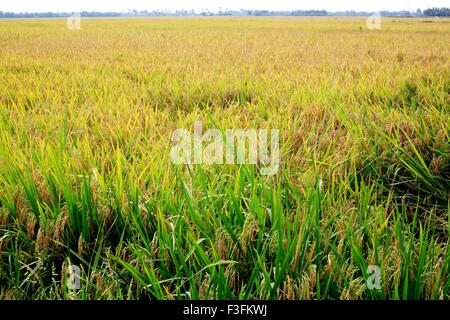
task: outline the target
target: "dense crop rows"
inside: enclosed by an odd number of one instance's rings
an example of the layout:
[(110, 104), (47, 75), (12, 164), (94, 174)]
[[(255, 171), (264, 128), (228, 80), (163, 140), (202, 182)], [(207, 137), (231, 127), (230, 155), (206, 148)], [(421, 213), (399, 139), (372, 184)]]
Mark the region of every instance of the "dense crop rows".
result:
[[(39, 299), (69, 298), (90, 299), (225, 299), (446, 299), (450, 298), (449, 206), (450, 156), (450, 21), (446, 19), (382, 19), (382, 30), (367, 31), (364, 18), (157, 18), (153, 19), (82, 19), (81, 30), (68, 30), (64, 20), (0, 20), (0, 298)], [(279, 128), (281, 155), (278, 175), (262, 176), (257, 165), (175, 165), (170, 161), (171, 133), (178, 128), (192, 130), (194, 121), (201, 121), (206, 128)], [(66, 266), (75, 264), (82, 268), (82, 289), (74, 293), (65, 288)], [(366, 285), (368, 265), (381, 267), (381, 289), (369, 290)]]

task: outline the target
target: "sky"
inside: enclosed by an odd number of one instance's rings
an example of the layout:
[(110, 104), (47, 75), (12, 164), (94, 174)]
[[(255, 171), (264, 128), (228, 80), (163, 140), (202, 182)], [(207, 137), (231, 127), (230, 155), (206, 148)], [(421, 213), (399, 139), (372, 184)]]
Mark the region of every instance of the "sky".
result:
[(307, 1), (303, 0), (190, 0), (0, 0), (0, 11), (27, 12), (45, 12), (49, 11), (56, 12), (102, 11), (109, 11), (122, 12), (135, 9), (138, 10), (148, 10), (167, 9), (171, 10), (182, 9), (192, 9), (199, 11), (206, 9), (213, 11), (220, 9), (255, 9), (278, 10), (297, 10), (324, 9), (330, 11), (338, 11), (353, 10), (357, 11), (402, 10), (406, 10), (415, 11), (417, 8), (424, 9), (432, 7), (446, 7), (450, 6), (450, 0), (340, 0), (312, 0)]

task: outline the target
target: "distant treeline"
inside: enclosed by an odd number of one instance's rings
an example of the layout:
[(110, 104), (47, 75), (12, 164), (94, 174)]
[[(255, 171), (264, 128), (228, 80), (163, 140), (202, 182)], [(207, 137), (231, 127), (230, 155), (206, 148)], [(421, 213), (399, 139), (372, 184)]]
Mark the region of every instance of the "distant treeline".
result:
[[(125, 12), (107, 12), (83, 11), (78, 14), (84, 17), (134, 17), (138, 16), (142, 17), (149, 16), (370, 16), (374, 12), (356, 11), (328, 12), (325, 10), (306, 10), (284, 11), (254, 10), (233, 10), (205, 11), (197, 12), (193, 10), (183, 10), (171, 11), (167, 10), (143, 11), (132, 10)], [(416, 12), (408, 11), (381, 11), (382, 16), (408, 17), (435, 16), (441, 17), (450, 16), (450, 8), (430, 8), (422, 12), (419, 8)], [(74, 13), (62, 13), (48, 12), (32, 13), (26, 12), (22, 13), (6, 12), (0, 11), (0, 18), (61, 18), (70, 16)]]
[(423, 11), (425, 12), (423, 12), (425, 16), (435, 16), (439, 17), (439, 16), (443, 17), (447, 17), (450, 16), (450, 8), (432, 8), (428, 9)]

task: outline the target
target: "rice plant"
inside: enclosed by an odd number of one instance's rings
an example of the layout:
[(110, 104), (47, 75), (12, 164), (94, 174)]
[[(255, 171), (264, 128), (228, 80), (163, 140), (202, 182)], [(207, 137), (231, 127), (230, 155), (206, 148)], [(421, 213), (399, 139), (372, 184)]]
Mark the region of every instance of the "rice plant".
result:
[[(428, 24), (424, 19), (384, 19), (381, 31), (365, 30), (365, 18), (268, 18), (85, 19), (80, 30), (67, 30), (64, 19), (0, 20), (0, 273), (0, 299), (444, 299), (450, 298), (449, 205), (450, 167), (450, 72), (450, 20), (443, 18)], [(280, 168), (275, 176), (262, 175), (258, 164), (175, 164), (170, 160), (171, 136), (178, 127), (191, 131), (199, 120), (208, 129), (278, 129), (280, 133)], [(80, 287), (73, 291), (67, 284), (69, 266), (80, 267)], [(370, 287), (373, 266), (379, 269), (379, 286)]]

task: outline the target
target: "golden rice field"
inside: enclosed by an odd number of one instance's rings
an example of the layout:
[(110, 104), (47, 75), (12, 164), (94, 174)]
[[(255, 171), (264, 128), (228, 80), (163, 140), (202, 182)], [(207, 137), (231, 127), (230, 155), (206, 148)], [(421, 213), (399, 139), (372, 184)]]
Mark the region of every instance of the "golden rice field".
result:
[[(209, 18), (81, 19), (81, 30), (69, 30), (64, 19), (0, 20), (0, 299), (450, 299), (449, 206), (450, 166), (450, 19), (417, 19), (383, 18), (381, 30), (367, 30), (365, 18)], [(278, 129), (280, 146), (279, 170), (276, 175), (263, 176), (259, 164), (177, 165), (170, 160), (171, 136), (178, 127), (192, 131), (195, 122), (201, 121), (205, 129)], [(80, 266), (81, 286), (77, 291), (67, 287), (68, 265)], [(370, 286), (373, 275), (379, 275), (379, 286)], [(378, 267), (379, 273), (371, 273), (369, 266)]]

